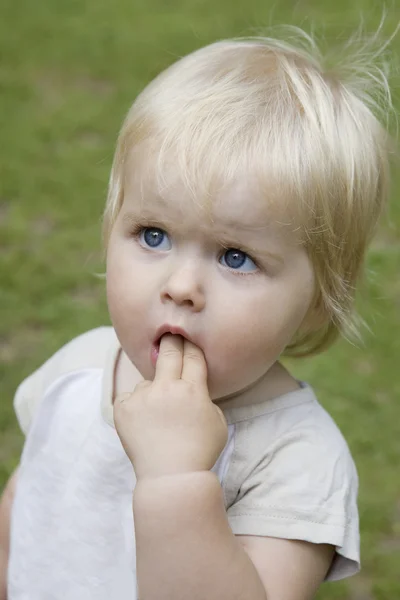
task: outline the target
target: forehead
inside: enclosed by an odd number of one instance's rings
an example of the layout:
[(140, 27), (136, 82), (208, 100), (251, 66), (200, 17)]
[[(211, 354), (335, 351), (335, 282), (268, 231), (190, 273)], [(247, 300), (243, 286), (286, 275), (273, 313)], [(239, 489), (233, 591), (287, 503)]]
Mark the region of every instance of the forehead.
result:
[(210, 208), (212, 216), (217, 222), (223, 222), (228, 226), (233, 228), (239, 225), (243, 228), (256, 229), (269, 229), (277, 227), (290, 229), (294, 224), (289, 206), (285, 198), (272, 189), (267, 190), (261, 187), (256, 180), (249, 177), (235, 180), (224, 188), (212, 199)]
[(193, 221), (198, 228), (204, 227), (227, 230), (232, 229), (273, 231), (278, 230), (285, 234), (293, 234), (299, 231), (299, 223), (295, 216), (294, 206), (287, 193), (280, 193), (276, 185), (262, 182), (253, 174), (243, 174), (226, 183), (216, 179), (209, 186), (202, 186), (200, 177), (198, 178), (200, 185), (194, 185), (181, 176), (178, 169), (173, 166), (163, 171), (162, 176), (158, 175), (153, 165), (145, 165), (138, 169), (137, 159), (127, 164), (125, 175), (125, 186), (124, 203), (127, 210), (139, 211), (142, 216), (155, 217), (157, 212), (162, 214), (162, 218), (179, 223)]

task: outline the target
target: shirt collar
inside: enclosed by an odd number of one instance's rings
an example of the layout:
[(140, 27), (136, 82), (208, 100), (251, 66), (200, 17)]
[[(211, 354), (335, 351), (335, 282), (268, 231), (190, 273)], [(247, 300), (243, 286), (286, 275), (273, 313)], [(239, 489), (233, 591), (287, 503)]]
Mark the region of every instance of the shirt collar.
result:
[(115, 377), (115, 369), (118, 358), (121, 351), (121, 347), (119, 341), (113, 328), (111, 328), (111, 337), (109, 346), (103, 371), (102, 385), (101, 412), (102, 416), (105, 422), (114, 428), (113, 409), (113, 397)]

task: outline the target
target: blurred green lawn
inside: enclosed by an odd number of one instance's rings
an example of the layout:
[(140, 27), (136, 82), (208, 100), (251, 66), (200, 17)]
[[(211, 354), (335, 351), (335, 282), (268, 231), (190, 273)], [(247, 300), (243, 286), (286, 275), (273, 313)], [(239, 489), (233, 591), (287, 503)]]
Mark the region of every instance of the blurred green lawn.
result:
[[(0, 488), (18, 461), (23, 441), (12, 411), (12, 398), (17, 384), (63, 343), (82, 331), (108, 322), (104, 293), (104, 281), (93, 275), (103, 270), (100, 223), (116, 135), (123, 117), (138, 91), (160, 70), (180, 56), (218, 38), (253, 33), (266, 25), (291, 22), (309, 28), (311, 22), (326, 29), (327, 40), (358, 26), (362, 12), (368, 28), (376, 28), (383, 8), (378, 2), (338, 0), (331, 9), (329, 0), (282, 1), (271, 4), (257, 0), (236, 1), (226, 0), (60, 0), (3, 0), (0, 10), (0, 153), (0, 376), (2, 401), (0, 405)], [(296, 375), (314, 384), (321, 400), (339, 424), (352, 449), (360, 474), (360, 503), (363, 573), (343, 583), (324, 585), (318, 598), (349, 600), (394, 600), (400, 597), (400, 341), (400, 209), (396, 178), (390, 212), (370, 253), (368, 265), (370, 276), (360, 308), (374, 333), (366, 335), (365, 346), (359, 349), (343, 342), (321, 357), (293, 364)], [(384, 29), (391, 33), (400, 19), (400, 7), (392, 5)], [(392, 46), (397, 53), (400, 48), (399, 35)]]

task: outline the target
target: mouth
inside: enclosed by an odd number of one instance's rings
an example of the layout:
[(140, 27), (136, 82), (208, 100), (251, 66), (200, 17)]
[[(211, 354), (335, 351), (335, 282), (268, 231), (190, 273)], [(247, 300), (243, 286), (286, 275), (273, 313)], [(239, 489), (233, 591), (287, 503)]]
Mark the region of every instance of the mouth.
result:
[(151, 361), (154, 367), (155, 366), (158, 358), (161, 339), (165, 334), (178, 335), (187, 340), (193, 342), (193, 341), (186, 331), (182, 328), (168, 325), (164, 325), (158, 329), (151, 349)]

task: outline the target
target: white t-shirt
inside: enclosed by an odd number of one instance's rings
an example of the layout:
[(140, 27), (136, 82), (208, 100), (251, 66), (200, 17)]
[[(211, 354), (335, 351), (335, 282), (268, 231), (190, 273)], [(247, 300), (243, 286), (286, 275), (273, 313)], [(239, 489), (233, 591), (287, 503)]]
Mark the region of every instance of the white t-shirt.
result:
[[(125, 454), (113, 425), (112, 412), (112, 386), (115, 362), (120, 348), (113, 329), (104, 327), (86, 333), (66, 345), (18, 388), (15, 399), (15, 408), (21, 426), (27, 437), (22, 456), (11, 522), (11, 543), (9, 569), (9, 600), (110, 600), (132, 600), (136, 598), (136, 560), (132, 500), (135, 478), (132, 466)], [(234, 534), (268, 536), (329, 544), (336, 546), (336, 555), (326, 579), (335, 580), (354, 574), (359, 568), (359, 536), (357, 502), (358, 481), (355, 467), (347, 445), (335, 423), (318, 402), (309, 386), (305, 385), (300, 389), (269, 401), (225, 411), (229, 434), (226, 446), (213, 469), (220, 478), (228, 520)]]

